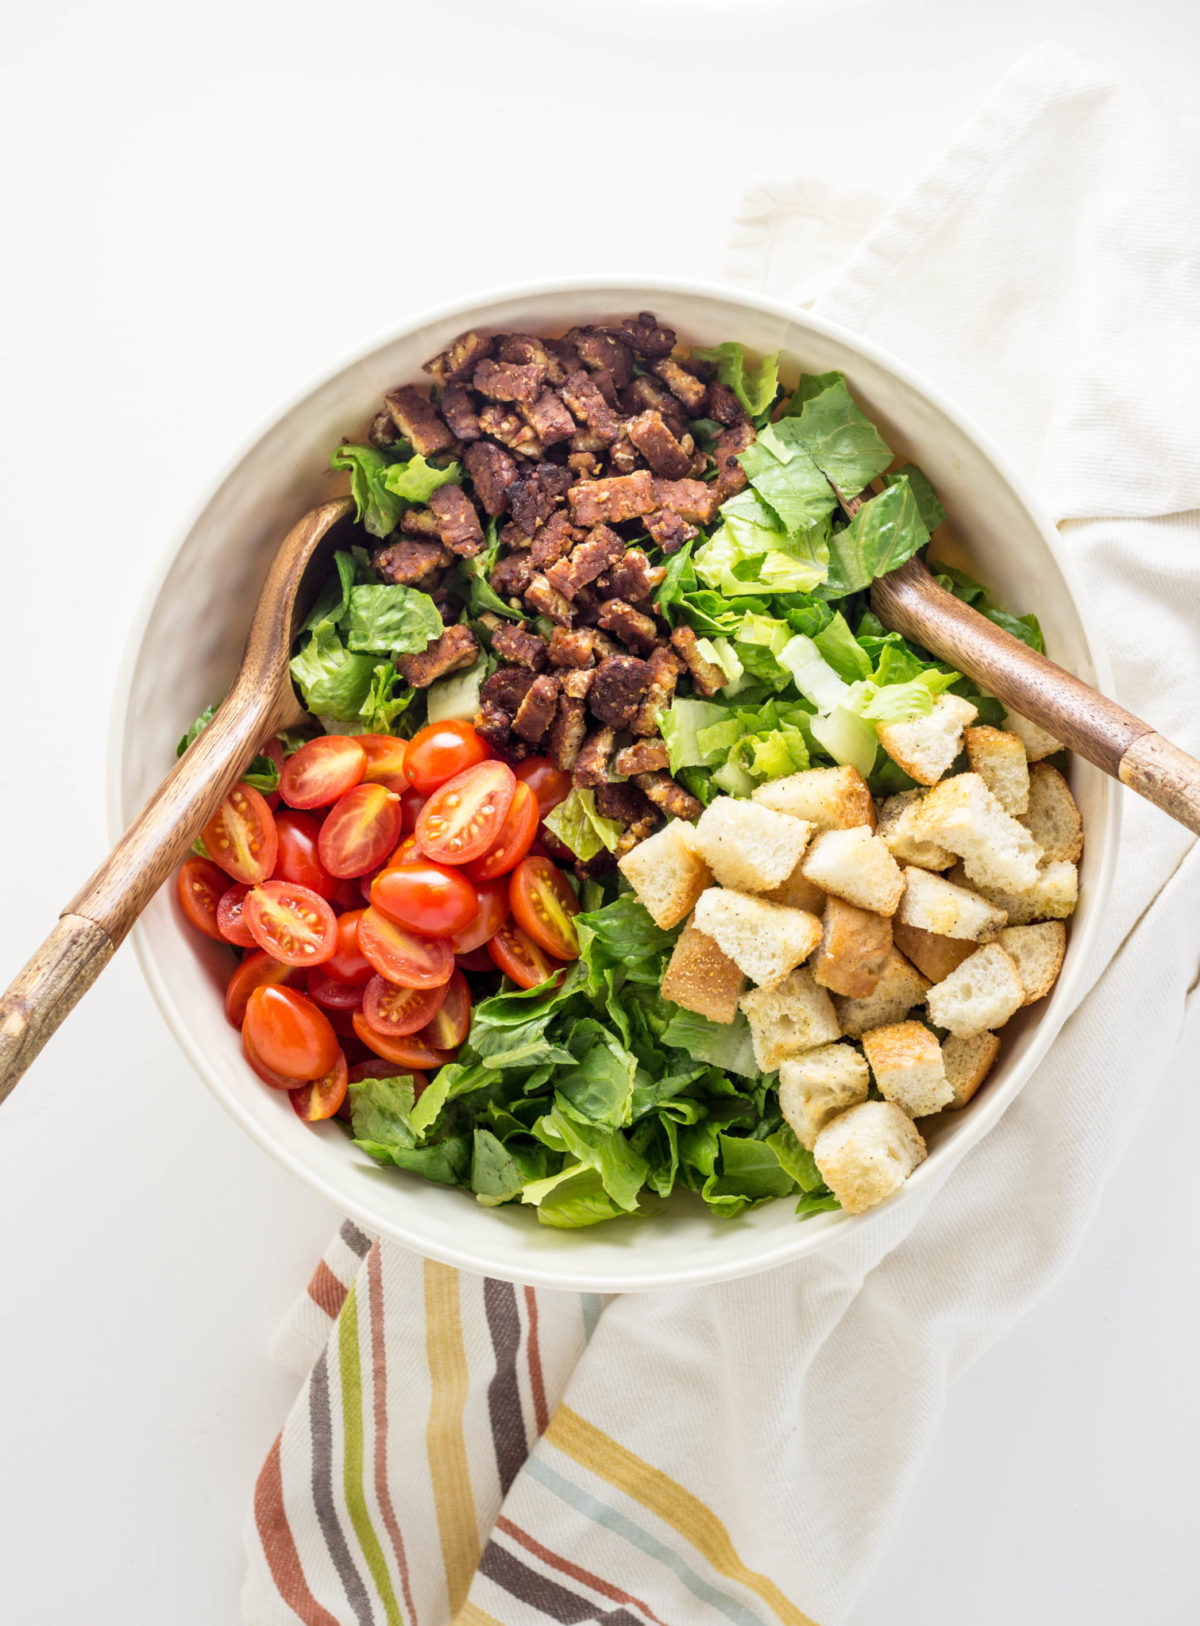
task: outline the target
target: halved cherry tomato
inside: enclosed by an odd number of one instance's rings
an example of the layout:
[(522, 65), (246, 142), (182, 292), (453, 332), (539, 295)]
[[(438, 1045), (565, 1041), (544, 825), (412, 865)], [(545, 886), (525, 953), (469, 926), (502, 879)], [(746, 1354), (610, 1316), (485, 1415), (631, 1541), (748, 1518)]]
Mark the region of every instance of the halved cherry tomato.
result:
[(552, 959), (510, 918), (505, 921), (499, 930), (487, 943), (487, 949), (496, 966), (522, 988), (532, 988), (546, 981), (562, 968), (561, 963)]
[(573, 918), (580, 910), (579, 901), (565, 876), (548, 858), (527, 858), (514, 870), (509, 883), (509, 898), (513, 916), (520, 928), (549, 954), (560, 960), (568, 961), (579, 958), (579, 941)]
[(421, 859), (394, 867), (388, 866), (377, 878), (372, 887), (370, 903), (399, 924), (426, 937), (448, 937), (467, 928), (478, 913), (479, 905), (474, 887), (458, 870)]
[(399, 987), (376, 974), (363, 992), (362, 1015), (373, 1031), (387, 1037), (405, 1036), (423, 1029), (436, 1015), (453, 981), (436, 988), (419, 990)]
[(365, 782), (380, 783), (390, 790), (402, 795), (410, 788), (408, 779), (404, 776), (404, 765), (409, 741), (389, 735), (365, 734), (356, 737), (366, 756), (366, 769), (363, 777)]
[(439, 987), (448, 981), (454, 969), (453, 952), (447, 939), (429, 939), (418, 936), (372, 907), (363, 912), (358, 925), (359, 944), (363, 953), (379, 975), (403, 987), (422, 989)]
[(491, 880), (512, 870), (525, 856), (536, 835), (539, 819), (539, 810), (535, 795), (528, 785), (518, 780), (513, 799), (503, 825), (494, 843), (482, 857), (465, 866), (465, 872), (472, 881)]
[(498, 837), (515, 794), (516, 782), (511, 768), (499, 761), (486, 761), (468, 769), (440, 787), (421, 811), (415, 832), (419, 846), (427, 857), (443, 863), (464, 864), (483, 855)]
[(571, 775), (558, 769), (544, 757), (533, 756), (527, 758), (515, 766), (513, 771), (518, 782), (527, 784), (537, 800), (539, 819), (543, 819), (555, 807), (567, 799), (572, 787)]
[(360, 784), (344, 794), (332, 808), (321, 827), (318, 846), (320, 860), (332, 875), (343, 878), (358, 877), (378, 867), (394, 849), (400, 837), (401, 816), (398, 796), (379, 784)]
[(418, 819), (427, 799), (414, 790), (411, 789), (404, 793), (401, 799), (401, 824), (404, 835), (414, 833)]
[(191, 925), (214, 940), (223, 942), (227, 941), (219, 926), (218, 913), (220, 901), (229, 886), (229, 878), (225, 871), (210, 860), (195, 856), (185, 861), (177, 875), (177, 893), (182, 910)]
[(277, 959), (291, 965), (310, 967), (326, 961), (334, 954), (337, 944), (337, 922), (330, 905), (310, 889), (284, 880), (272, 880), (250, 889), (243, 906), (243, 918), (256, 943)]
[(241, 948), (255, 948), (256, 943), (243, 917), (243, 903), (250, 889), (243, 883), (235, 883), (222, 894), (217, 907), (217, 923), (224, 940)]
[(324, 1077), (291, 1090), (290, 1097), (294, 1109), (301, 1118), (310, 1122), (322, 1121), (334, 1115), (340, 1107), (347, 1093), (349, 1070), (344, 1053), (339, 1049), (335, 1064)]
[(455, 958), (457, 967), (462, 971), (477, 974), (490, 974), (495, 972), (495, 964), (485, 948), (478, 948), (463, 954), (456, 954)]
[(226, 988), (225, 1005), (227, 1018), (234, 1027), (241, 1027), (249, 998), (255, 988), (268, 984), (278, 985), (290, 982), (298, 976), (297, 969), (278, 960), (264, 951), (258, 949), (244, 957), (234, 971)]
[(426, 725), (409, 742), (404, 765), (405, 776), (416, 791), (427, 796), (457, 775), (487, 759), (488, 750), (484, 741), (468, 723), (454, 719)]
[(348, 879), (335, 877), (336, 890), (330, 900), (336, 909), (353, 911), (361, 907), (362, 895), (359, 885), (359, 878)]
[(307, 977), (307, 990), (310, 998), (328, 1013), (358, 1009), (362, 1006), (364, 988), (345, 982), (327, 974), (326, 965), (311, 968)]
[(435, 1068), (454, 1060), (454, 1052), (437, 1050), (424, 1043), (421, 1034), (405, 1036), (385, 1037), (370, 1027), (361, 1013), (355, 1013), (353, 1020), (357, 1035), (367, 1047), (382, 1058), (407, 1070)]
[[(283, 745), (279, 737), (273, 735), (261, 745), (258, 754), (269, 758), (281, 772), (285, 758)], [(278, 788), (273, 792), (265, 794), (264, 798), (273, 812), (278, 806), (281, 798)]]
[(339, 882), (325, 867), (319, 858), (318, 844), (322, 826), (311, 814), (284, 807), (276, 816), (278, 846), (274, 876), (307, 887), (323, 898), (333, 900)]
[(296, 1080), (271, 1069), (263, 1062), (244, 1027), (241, 1035), (244, 1054), (248, 1063), (261, 1081), (273, 1088), (289, 1091), (296, 1087)]
[(479, 912), (468, 926), (447, 940), (456, 955), (468, 954), (482, 947), (501, 925), (509, 911), (507, 882), (503, 877), (493, 881), (475, 883), (475, 891)]
[(326, 1016), (310, 1000), (293, 988), (283, 986), (261, 985), (250, 994), (242, 1033), (266, 1068), (296, 1083), (320, 1079), (334, 1067), (339, 1049), (336, 1036)]
[(359, 908), (348, 912), (338, 918), (336, 925), (337, 938), (335, 951), (321, 967), (324, 972), (342, 982), (362, 989), (373, 974), (373, 968), (362, 952), (358, 940), (358, 924), (365, 910)]
[(293, 808), (307, 809), (330, 805), (363, 779), (367, 763), (366, 753), (355, 737), (325, 735), (309, 741), (287, 759), (281, 772), (280, 791), (284, 801)]
[(436, 1050), (455, 1051), (465, 1040), (470, 1027), (472, 1001), (467, 982), (462, 972), (456, 969), (445, 990), (445, 996), (438, 1009), (426, 1026), (416, 1036)]
[(251, 786), (238, 782), (227, 795), (203, 832), (203, 845), (210, 858), (234, 880), (253, 885), (270, 875), (274, 867), (277, 851), (277, 834), (273, 816), (263, 796)]

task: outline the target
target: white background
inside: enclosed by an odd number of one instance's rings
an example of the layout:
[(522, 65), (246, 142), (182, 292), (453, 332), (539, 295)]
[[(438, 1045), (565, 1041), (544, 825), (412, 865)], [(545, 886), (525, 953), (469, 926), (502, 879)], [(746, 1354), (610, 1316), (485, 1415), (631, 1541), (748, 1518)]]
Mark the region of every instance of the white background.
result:
[[(109, 702), (127, 627), (148, 572), (246, 441), (305, 386), (429, 305), (507, 281), (592, 270), (719, 277), (727, 221), (748, 181), (803, 172), (896, 194), (936, 152), (1020, 51), (1050, 35), (1188, 100), (1200, 65), (1200, 18), (1193, 0), (1010, 0), (1001, 4), (618, 0), (591, 7), (540, 0), (324, 5), (308, 0), (33, 5), (4, 0), (0, 79), (4, 248), (0, 262), (0, 497), (3, 895), (0, 982), (17, 968), (106, 846), (102, 812)], [(0, 1613), (7, 1626), (209, 1626), (237, 1619), (241, 1525), (255, 1475), (295, 1389), (269, 1362), (266, 1341), (339, 1218), (242, 1137), (188, 1072), (125, 950), (0, 1114)], [(1101, 1206), (1086, 1246), (1050, 1299), (961, 1381), (896, 1542), (860, 1604), (855, 1626), (1154, 1621), (1161, 1626), (1195, 1620), (1200, 1463), (1195, 1359), (1200, 1344), (1197, 1020)]]

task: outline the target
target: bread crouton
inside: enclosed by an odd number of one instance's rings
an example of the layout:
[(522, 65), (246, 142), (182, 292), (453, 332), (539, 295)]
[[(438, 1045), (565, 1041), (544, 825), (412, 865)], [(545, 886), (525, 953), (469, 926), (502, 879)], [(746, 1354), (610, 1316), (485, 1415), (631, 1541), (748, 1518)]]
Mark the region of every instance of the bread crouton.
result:
[(942, 1054), (947, 1078), (953, 1093), (947, 1109), (957, 1109), (967, 1105), (986, 1078), (1000, 1050), (1001, 1042), (997, 1034), (985, 1032), (971, 1037), (948, 1037), (942, 1045)]
[(704, 890), (711, 885), (712, 877), (707, 865), (695, 850), (693, 827), (682, 820), (673, 820), (662, 829), (641, 842), (619, 859), (619, 867), (633, 887), (638, 898), (660, 929), (669, 929), (685, 919)]
[(1030, 776), (1024, 745), (1018, 735), (988, 726), (967, 727), (963, 734), (971, 770), (980, 776), (1007, 813), (1017, 817), (1026, 812), (1029, 804)]
[(1024, 990), (1023, 1004), (1028, 1005), (1048, 994), (1056, 982), (1065, 956), (1066, 929), (1061, 919), (1008, 928), (998, 937), (999, 945), (1014, 963)]
[(827, 896), (823, 890), (804, 876), (801, 861), (781, 885), (762, 895), (769, 901), (790, 907), (802, 909), (817, 915), (823, 912)]
[(847, 1214), (863, 1213), (893, 1194), (927, 1155), (925, 1143), (910, 1117), (890, 1101), (867, 1101), (839, 1115), (821, 1131), (813, 1149), (815, 1161), (824, 1181)]
[(1042, 852), (1027, 829), (1005, 811), (979, 775), (967, 772), (944, 781), (928, 793), (922, 804), (918, 827), (921, 834), (959, 854), (969, 881), (1020, 891), (1034, 885)]
[(914, 1118), (939, 1112), (952, 1098), (952, 1090), (947, 1080), (940, 1045), (935, 1035), (920, 1022), (907, 1021), (869, 1030), (862, 1037), (863, 1050), (880, 1093)]
[(1004, 716), (1004, 729), (1017, 735), (1022, 740), (1028, 761), (1036, 762), (1063, 749), (1062, 743), (1049, 733), (1031, 721), (1013, 712), (1006, 710)]
[(913, 779), (924, 785), (935, 785), (951, 766), (961, 749), (963, 730), (978, 714), (973, 704), (954, 695), (943, 694), (936, 697), (930, 714), (902, 723), (876, 725), (876, 733), (885, 752)]
[(784, 1060), (779, 1067), (779, 1104), (784, 1117), (803, 1146), (811, 1151), (821, 1130), (838, 1114), (867, 1099), (870, 1077), (866, 1059), (849, 1045), (831, 1043), (809, 1050), (799, 1056)]
[(924, 997), (931, 984), (894, 947), (873, 994), (863, 999), (855, 999), (839, 996), (835, 998), (835, 1008), (841, 1031), (849, 1037), (859, 1038), (869, 1029), (902, 1021)]
[(848, 828), (864, 824), (874, 828), (876, 816), (874, 803), (864, 779), (856, 769), (848, 766), (809, 769), (762, 785), (753, 791), (752, 800), (775, 811), (810, 821), (817, 830)]
[(884, 801), (880, 810), (876, 833), (898, 861), (932, 871), (948, 869), (956, 859), (952, 852), (918, 836), (916, 832), (924, 790), (914, 789), (893, 795)]
[(1043, 850), (1043, 862), (1064, 861), (1078, 863), (1083, 851), (1083, 832), (1081, 815), (1065, 778), (1049, 763), (1036, 763), (1030, 770), (1030, 792), (1028, 809), (1019, 819)]
[(857, 907), (836, 896), (827, 898), (822, 917), (822, 938), (811, 960), (810, 968), (816, 981), (833, 992), (856, 998), (866, 997), (874, 992), (892, 949), (892, 925), (889, 918)]
[[(1040, 866), (1033, 886), (1022, 893), (976, 883), (977, 889), (988, 901), (1005, 911), (1009, 926), (1018, 926), (1045, 920), (1068, 918), (1074, 911), (1078, 898), (1078, 872), (1075, 864), (1065, 861), (1054, 861)], [(963, 873), (957, 865), (950, 878), (957, 879)]]
[(741, 996), (741, 1009), (748, 1018), (756, 1062), (763, 1072), (775, 1071), (788, 1058), (836, 1040), (840, 1032), (833, 1004), (827, 992), (816, 984), (806, 968), (795, 970), (775, 987), (754, 989)]
[(860, 908), (887, 916), (895, 912), (904, 890), (903, 873), (883, 842), (864, 825), (853, 828), (823, 831), (815, 838), (802, 863), (804, 877), (831, 893)]
[(745, 980), (737, 965), (721, 950), (717, 943), (689, 922), (676, 942), (661, 985), (662, 998), (718, 1023), (731, 1023), (736, 1015)]
[(911, 866), (905, 872), (905, 891), (897, 911), (897, 919), (908, 925), (941, 936), (983, 942), (994, 940), (1006, 924), (1003, 912), (976, 892), (938, 875)]
[(1014, 963), (997, 943), (981, 947), (946, 978), (929, 989), (927, 1003), (930, 1021), (958, 1037), (969, 1037), (1003, 1026), (1024, 1002), (1024, 990)]
[(695, 828), (694, 845), (721, 886), (744, 892), (764, 892), (782, 884), (800, 862), (813, 827), (810, 823), (772, 810), (749, 800), (720, 795), (704, 810)]
[(914, 964), (921, 974), (932, 983), (940, 982), (976, 950), (978, 944), (974, 941), (936, 934), (905, 923), (898, 914), (893, 920), (893, 945)]
[(695, 926), (711, 938), (753, 983), (768, 988), (781, 980), (813, 951), (821, 935), (821, 923), (814, 915), (767, 902), (758, 897), (713, 886), (700, 895), (695, 912)]

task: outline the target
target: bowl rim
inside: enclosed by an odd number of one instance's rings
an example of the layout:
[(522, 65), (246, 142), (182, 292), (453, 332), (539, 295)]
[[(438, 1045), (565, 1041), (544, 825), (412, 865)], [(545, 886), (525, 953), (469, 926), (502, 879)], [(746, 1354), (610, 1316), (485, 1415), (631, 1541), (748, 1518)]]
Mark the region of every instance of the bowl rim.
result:
[[(794, 304), (737, 286), (682, 278), (580, 275), (506, 285), (414, 312), (406, 322), (322, 373), (258, 427), (164, 545), (131, 619), (115, 682), (107, 736), (106, 809), (110, 837), (115, 843), (126, 823), (122, 808), (123, 741), (137, 662), (152, 613), (181, 548), (219, 495), (251, 458), (266, 435), (279, 428), (317, 392), (417, 328), (471, 318), (487, 308), (515, 300), (611, 291), (614, 296), (692, 297), (744, 304), (766, 315), (813, 329), (889, 372), (954, 422), (989, 462), (1033, 520), (1064, 581), (1102, 692), (1112, 692), (1113, 678), (1107, 647), (1076, 571), (1043, 504), (975, 420), (913, 368), (871, 340)], [(753, 1257), (630, 1276), (586, 1270), (587, 1247), (509, 1272), (495, 1259), (465, 1244), (445, 1248), (380, 1215), (372, 1204), (356, 1202), (256, 1121), (211, 1073), (159, 970), (139, 919), (129, 934), (140, 969), (167, 1027), (207, 1089), (250, 1137), (296, 1178), (371, 1231), (443, 1263), (481, 1275), (560, 1290), (601, 1292), (652, 1291), (748, 1277), (789, 1262), (846, 1237), (845, 1224), (811, 1230), (801, 1225), (764, 1239), (762, 1251)], [(949, 1154), (927, 1158), (893, 1198), (863, 1215), (841, 1217), (856, 1224), (887, 1222), (904, 1196), (947, 1174), (993, 1127), (1034, 1074), (1083, 992), (1081, 985), (1115, 871), (1122, 819), (1122, 799), (1110, 779), (1103, 789), (1099, 870), (1092, 884), (1095, 902), (1081, 928), (1071, 933), (1069, 965), (1021, 1063), (1001, 1089), (985, 1094)], [(566, 1258), (578, 1258), (580, 1271), (573, 1275)]]

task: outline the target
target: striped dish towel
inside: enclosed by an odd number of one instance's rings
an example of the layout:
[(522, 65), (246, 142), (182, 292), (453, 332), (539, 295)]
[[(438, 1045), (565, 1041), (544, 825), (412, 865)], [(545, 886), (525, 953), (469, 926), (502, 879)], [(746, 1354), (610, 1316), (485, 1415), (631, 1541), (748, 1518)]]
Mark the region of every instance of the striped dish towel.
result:
[[(886, 1542), (927, 1453), (951, 1382), (1051, 1285), (1067, 1264), (1175, 1046), (1200, 969), (1200, 845), (1159, 813), (1130, 796), (1116, 883), (1076, 1009), (1033, 1080), (987, 1137), (899, 1205), (888, 1205), (810, 1259), (745, 1282), (615, 1299), (520, 1288), (459, 1273), (343, 1226), (279, 1339), (278, 1353), (305, 1381), (255, 1490), (243, 1615), (249, 1626), (529, 1626), (594, 1620), (618, 1626), (840, 1626)], [(803, 184), (754, 194), (737, 228), (737, 276), (799, 299), (908, 358), (952, 398), (964, 401), (1049, 501), (1109, 643), (1118, 698), (1194, 752), (1200, 750), (1200, 456), (1193, 445), (1200, 360), (1200, 165), (1184, 131), (1101, 74), (1052, 48), (1020, 63), (927, 178), (889, 212)]]

